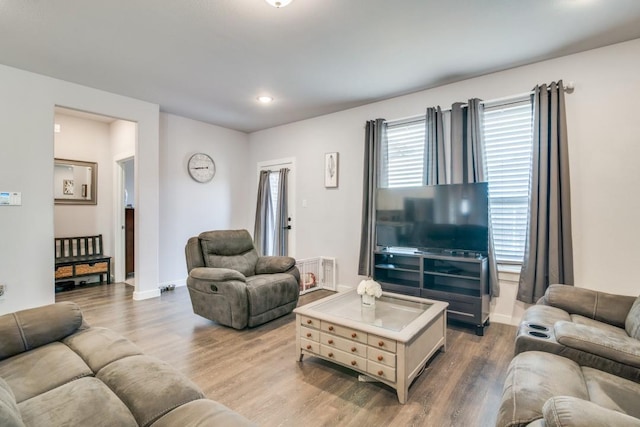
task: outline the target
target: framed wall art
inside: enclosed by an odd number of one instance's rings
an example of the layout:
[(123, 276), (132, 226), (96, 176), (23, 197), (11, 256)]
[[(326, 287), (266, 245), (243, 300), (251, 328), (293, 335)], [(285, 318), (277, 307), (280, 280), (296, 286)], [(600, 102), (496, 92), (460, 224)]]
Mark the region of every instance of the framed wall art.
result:
[(332, 152), (330, 153), (326, 153), (325, 156), (324, 174), (325, 178), (324, 179), (326, 188), (338, 188), (338, 173), (339, 167), (338, 156), (339, 152)]

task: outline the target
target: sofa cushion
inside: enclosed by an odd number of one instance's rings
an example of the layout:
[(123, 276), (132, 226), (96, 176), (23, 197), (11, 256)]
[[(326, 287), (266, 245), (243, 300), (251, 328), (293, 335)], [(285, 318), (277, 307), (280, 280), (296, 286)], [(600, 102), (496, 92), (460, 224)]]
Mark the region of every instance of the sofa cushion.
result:
[(109, 388), (100, 381), (92, 377), (85, 377), (65, 384), (18, 404), (26, 425), (33, 426), (84, 426), (101, 427), (120, 426), (124, 427), (131, 426), (137, 426), (136, 420), (128, 409)]
[(579, 315), (573, 315), (570, 316), (573, 323), (599, 329), (609, 334), (617, 336), (628, 336), (624, 328), (615, 326), (610, 324)]
[(581, 367), (591, 401), (603, 407), (630, 415), (636, 418), (640, 418), (640, 384), (596, 369), (585, 367)]
[(247, 276), (253, 276), (255, 273), (255, 267), (258, 259), (258, 255), (250, 235), (246, 230), (226, 230), (222, 231), (210, 231), (199, 234), (205, 267), (222, 268), (226, 268), (236, 270)]
[(93, 327), (68, 337), (62, 342), (79, 355), (95, 374), (105, 366), (114, 361), (129, 356), (142, 354), (141, 350), (130, 341), (113, 331), (105, 328)]
[(93, 375), (91, 370), (79, 356), (65, 345), (59, 342), (54, 342), (27, 352), (16, 355), (11, 358), (0, 361), (0, 377), (4, 378), (13, 391), (18, 404), (25, 400), (29, 399), (75, 379)]
[[(564, 346), (582, 351), (586, 354), (590, 354), (598, 356), (610, 361), (640, 368), (640, 341), (629, 337), (624, 332), (620, 333), (613, 333), (606, 329), (603, 330), (596, 327), (578, 324), (572, 322), (560, 321), (555, 323), (554, 328), (555, 336), (557, 341)], [(613, 370), (615, 366), (610, 367), (612, 368), (604, 370)]]
[(597, 320), (606, 322), (620, 327), (624, 326), (626, 314), (634, 301), (633, 297), (611, 294), (584, 288), (579, 288), (568, 285), (550, 285), (541, 301), (541, 302), (564, 310), (569, 313), (582, 315)]
[(24, 427), (24, 426), (19, 409), (12, 391), (6, 382), (0, 377), (0, 426), (7, 427)]
[(628, 335), (636, 339), (640, 340), (640, 295), (635, 301), (625, 320), (625, 329)]
[(148, 426), (175, 408), (196, 399), (204, 398), (203, 394), (198, 387), (168, 364), (149, 356), (137, 355), (118, 360), (106, 366), (98, 372), (97, 378), (105, 383), (123, 402), (129, 409), (140, 426)]
[(217, 402), (206, 399), (201, 399), (192, 401), (173, 410), (153, 423), (151, 427), (173, 427), (177, 426), (184, 427), (199, 427), (222, 426), (226, 427), (239, 426), (253, 426), (255, 425), (240, 415), (232, 411), (225, 406)]
[(73, 302), (64, 302), (16, 312), (0, 316), (0, 335), (2, 339), (0, 343), (0, 361), (17, 354), (61, 339), (77, 331), (82, 325), (83, 320), (80, 308)]

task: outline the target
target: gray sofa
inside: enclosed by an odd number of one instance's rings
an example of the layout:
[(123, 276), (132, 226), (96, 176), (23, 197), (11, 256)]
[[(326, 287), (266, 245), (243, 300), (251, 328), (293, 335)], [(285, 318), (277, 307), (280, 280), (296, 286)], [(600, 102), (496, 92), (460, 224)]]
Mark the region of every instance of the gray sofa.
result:
[(532, 350), (538, 350), (560, 355), (573, 360), (582, 366), (587, 366), (638, 382), (640, 382), (640, 297), (617, 295), (564, 285), (551, 285), (538, 303), (525, 311), (516, 337), (515, 350), (516, 354)]
[(0, 316), (0, 427), (25, 426), (148, 426), (159, 427), (180, 426), (184, 427), (209, 426), (251, 426), (251, 422), (222, 405), (206, 398), (197, 386), (168, 364), (144, 354), (131, 342), (109, 329), (88, 326), (83, 320), (81, 310), (73, 303), (60, 303)]
[(239, 329), (257, 326), (289, 313), (296, 307), (299, 296), (299, 283), (300, 277), (294, 258), (281, 256), (259, 256), (248, 230), (221, 230), (203, 232), (199, 236), (190, 238), (186, 244), (185, 251), (188, 273), (187, 284), (194, 313), (224, 325)]
[(503, 396), (496, 423), (496, 427), (515, 427), (526, 426), (530, 427), (613, 426), (619, 427), (628, 426), (640, 427), (640, 384), (593, 368), (581, 366), (572, 360), (546, 352), (530, 351), (515, 356), (509, 366), (503, 392)]

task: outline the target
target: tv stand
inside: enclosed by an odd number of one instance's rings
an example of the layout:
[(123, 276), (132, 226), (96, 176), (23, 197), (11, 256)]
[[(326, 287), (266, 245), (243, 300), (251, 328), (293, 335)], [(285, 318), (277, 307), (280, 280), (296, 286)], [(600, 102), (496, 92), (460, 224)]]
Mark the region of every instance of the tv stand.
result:
[(484, 327), (489, 325), (489, 285), (487, 256), (471, 251), (408, 251), (394, 248), (374, 251), (374, 279), (381, 283), (383, 290), (449, 302), (448, 319), (475, 325), (478, 336), (484, 335)]

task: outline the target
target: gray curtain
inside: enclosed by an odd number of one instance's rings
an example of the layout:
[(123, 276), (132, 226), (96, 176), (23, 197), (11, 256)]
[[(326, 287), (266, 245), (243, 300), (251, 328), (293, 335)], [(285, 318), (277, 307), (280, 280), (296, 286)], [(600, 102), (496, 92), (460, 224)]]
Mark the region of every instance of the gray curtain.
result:
[(451, 177), (450, 184), (465, 183), (484, 182), (486, 178), (484, 166), (484, 159), (482, 137), (482, 105), (480, 99), (475, 98), (469, 100), (466, 105), (462, 103), (453, 103), (451, 111)]
[(385, 123), (384, 119), (375, 119), (377, 120), (367, 121), (365, 129), (364, 161), (363, 176), (362, 220), (361, 227), (361, 234), (358, 275), (372, 277), (372, 253), (375, 242), (375, 196), (378, 183), (378, 164), (382, 148), (385, 131)]
[(272, 204), (269, 177), (270, 171), (261, 171), (259, 179), (254, 231), (254, 241), (256, 248), (260, 255), (268, 254), (270, 250), (270, 246), (271, 240), (268, 233), (273, 229)]
[[(451, 127), (451, 142), (452, 162), (451, 167), (452, 183), (470, 183), (487, 181), (484, 151), (482, 113), (483, 107), (479, 98), (469, 99), (466, 106), (460, 102), (452, 104)], [(492, 297), (498, 297), (500, 292), (498, 278), (497, 261), (495, 255), (495, 248), (492, 229), (489, 220), (488, 248), (489, 277)]]
[(573, 260), (567, 130), (563, 83), (559, 81), (548, 86), (544, 84), (533, 88), (533, 121), (534, 131), (532, 169), (530, 183), (531, 188), (529, 230), (525, 247), (525, 254), (521, 272), (517, 299), (526, 303), (534, 303), (542, 296), (549, 285), (554, 283), (573, 284)]
[(443, 184), (447, 183), (446, 176), (445, 149), (443, 115), (440, 106), (436, 107), (430, 107), (426, 109), (425, 132), (424, 159), (423, 178), (423, 185), (432, 185)]
[(278, 187), (278, 200), (277, 200), (274, 236), (274, 240), (273, 244), (274, 248), (273, 255), (288, 256), (288, 232), (289, 228), (288, 205), (288, 168), (281, 168), (279, 172)]
[(451, 175), (448, 183), (457, 184), (468, 182), (466, 179), (467, 168), (466, 164), (467, 158), (467, 154), (464, 149), (466, 145), (465, 143), (467, 130), (467, 113), (464, 103), (453, 103), (451, 110)]

